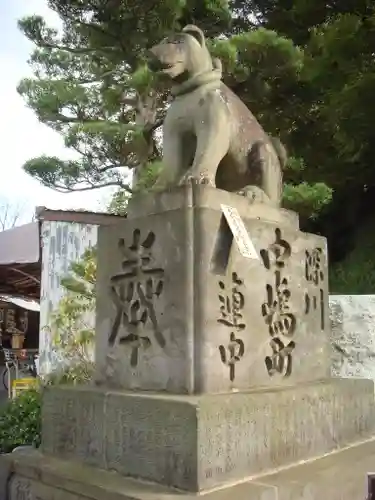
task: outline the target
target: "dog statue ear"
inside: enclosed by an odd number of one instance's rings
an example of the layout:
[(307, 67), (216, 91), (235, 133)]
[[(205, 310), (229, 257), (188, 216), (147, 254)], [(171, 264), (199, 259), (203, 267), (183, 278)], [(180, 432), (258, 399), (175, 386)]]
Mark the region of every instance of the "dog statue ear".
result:
[(194, 37), (202, 47), (205, 46), (205, 36), (202, 30), (196, 26), (194, 25), (186, 25), (182, 30), (182, 32), (190, 35)]

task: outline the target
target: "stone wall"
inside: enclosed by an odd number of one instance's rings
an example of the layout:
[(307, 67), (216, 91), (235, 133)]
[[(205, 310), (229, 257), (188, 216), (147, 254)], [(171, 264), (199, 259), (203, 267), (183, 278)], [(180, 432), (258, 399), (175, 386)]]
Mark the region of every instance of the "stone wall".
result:
[(331, 354), (331, 371), (333, 376), (342, 377), (353, 377), (366, 378), (375, 380), (375, 295), (331, 295), (329, 300), (332, 325), (331, 343), (332, 347)]

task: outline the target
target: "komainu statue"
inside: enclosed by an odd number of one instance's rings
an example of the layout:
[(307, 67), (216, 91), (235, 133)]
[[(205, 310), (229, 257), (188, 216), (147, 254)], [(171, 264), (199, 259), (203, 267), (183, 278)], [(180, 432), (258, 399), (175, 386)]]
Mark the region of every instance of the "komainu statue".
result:
[(174, 84), (172, 88), (173, 100), (169, 108), (164, 122), (163, 137), (163, 162), (164, 166), (155, 188), (165, 189), (189, 182), (207, 184), (225, 190), (256, 198), (276, 206), (280, 206), (282, 191), (282, 169), (286, 160), (285, 151), (280, 142), (268, 136), (245, 104), (221, 81), (222, 73), (220, 61), (211, 57), (206, 45), (204, 33), (195, 25), (188, 25), (179, 33), (168, 37), (150, 50), (150, 69), (164, 72), (172, 79)]

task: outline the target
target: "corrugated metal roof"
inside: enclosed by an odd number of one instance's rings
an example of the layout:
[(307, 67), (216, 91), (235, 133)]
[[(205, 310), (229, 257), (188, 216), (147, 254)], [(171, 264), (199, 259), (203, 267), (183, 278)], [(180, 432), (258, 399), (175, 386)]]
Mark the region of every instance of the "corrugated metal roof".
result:
[(37, 263), (39, 261), (41, 252), (40, 237), (40, 226), (39, 222), (34, 222), (23, 225), (7, 230), (0, 232), (0, 265), (27, 264)]
[(36, 217), (38, 220), (57, 221), (85, 224), (96, 225), (108, 225), (117, 224), (127, 216), (116, 215), (104, 212), (96, 212), (81, 210), (59, 210), (49, 209), (45, 207), (36, 207), (35, 212)]

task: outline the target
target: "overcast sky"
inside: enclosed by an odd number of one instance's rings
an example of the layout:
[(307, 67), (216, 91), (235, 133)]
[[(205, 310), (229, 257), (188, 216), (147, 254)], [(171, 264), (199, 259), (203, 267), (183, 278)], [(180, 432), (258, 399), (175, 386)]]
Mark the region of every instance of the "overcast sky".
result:
[(27, 62), (33, 46), (18, 29), (17, 20), (25, 15), (36, 14), (42, 15), (52, 25), (57, 25), (58, 21), (54, 13), (49, 10), (46, 4), (46, 0), (0, 0), (0, 103), (1, 107), (0, 134), (0, 209), (6, 199), (16, 205), (26, 205), (24, 218), (28, 219), (34, 211), (35, 206), (45, 206), (49, 208), (85, 208), (91, 210), (99, 209), (107, 195), (101, 191), (83, 193), (61, 194), (42, 185), (23, 172), (22, 166), (26, 160), (45, 154), (61, 157), (67, 157), (67, 152), (64, 148), (61, 137), (47, 127), (39, 123), (32, 110), (28, 109), (15, 89), (21, 79), (31, 74)]

